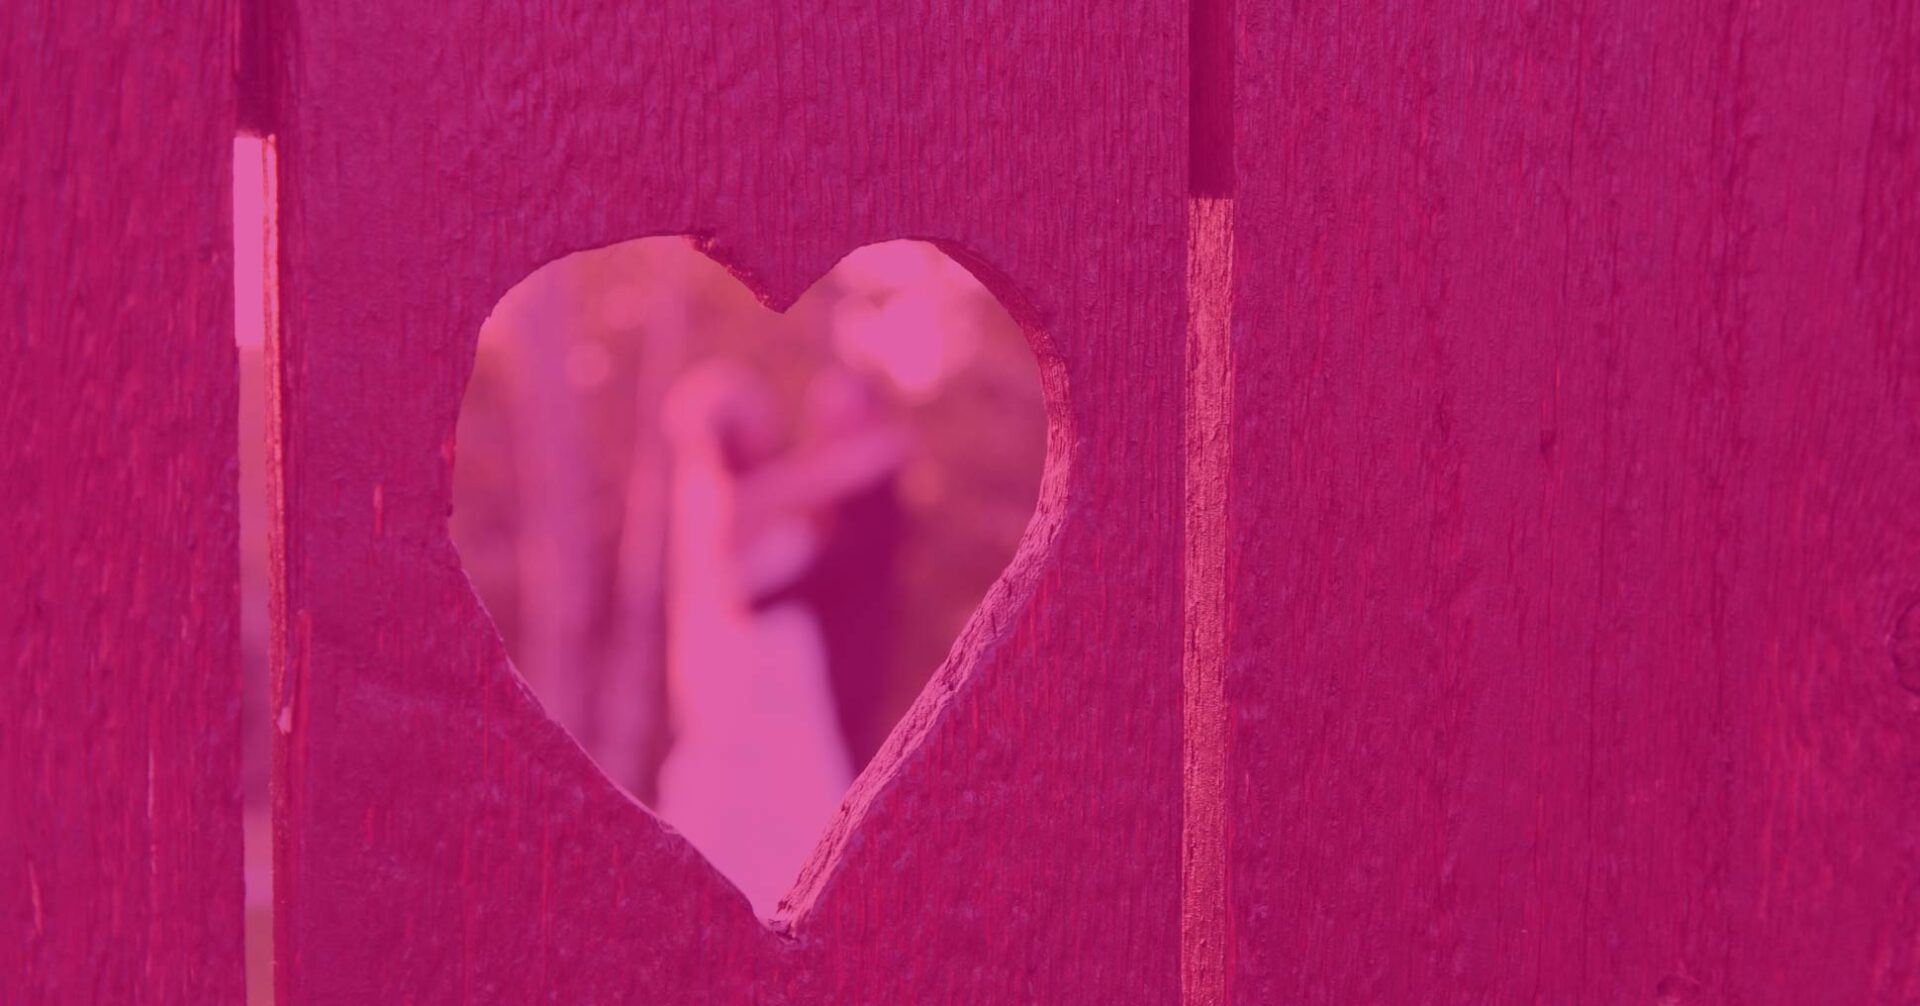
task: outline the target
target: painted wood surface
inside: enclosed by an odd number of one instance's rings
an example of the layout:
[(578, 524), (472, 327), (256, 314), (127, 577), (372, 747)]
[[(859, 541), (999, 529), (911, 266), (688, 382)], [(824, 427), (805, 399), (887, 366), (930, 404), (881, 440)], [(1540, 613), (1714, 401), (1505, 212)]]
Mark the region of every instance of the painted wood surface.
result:
[(192, 1), (169, 3), (0, 4), (0, 488), (0, 878), (0, 1004), (238, 1004), (242, 994), (236, 442), (237, 403), (230, 254), (231, 46), (225, 4)]
[(1238, 0), (1230, 401), (1233, 408), (1226, 570), (1227, 983), (1233, 1003), (1909, 1003), (1920, 1000), (1920, 694), (1899, 679), (1920, 590), (1920, 22), (1911, 3), (1303, 4)]
[[(284, 332), (276, 349), (279, 992), (282, 1002), (1913, 1002), (1920, 994), (1920, 294), (1920, 24), (1902, 3), (1675, 5), (1154, 3), (1116, 19), (1088, 4), (851, 12), (817, 1), (724, 10), (596, 3), (489, 8), (296, 1), (248, 31), (246, 121), (281, 133)], [(1054, 418), (1048, 481), (1033, 534), (922, 701), (857, 787), (780, 919), (764, 926), (691, 849), (603, 778), (515, 678), (445, 536), (454, 424), (480, 321), (511, 284), (562, 253), (655, 233), (694, 233), (776, 305), (788, 303), (848, 249), (894, 236), (932, 238), (978, 270), (1035, 335)], [(0, 1002), (235, 1002), (241, 994), (233, 378), (226, 212), (234, 52), (225, 9), (16, 5), (0, 10), (1, 166), (7, 295), (0, 387), (7, 669), (0, 679)]]
[[(804, 0), (737, 5), (577, 2), (491, 5), (296, 0), (287, 6), (278, 92), (284, 309), (276, 440), (284, 517), (278, 672), (278, 986), (281, 1003), (612, 1002), (1056, 1003), (1173, 1002), (1178, 996), (1181, 435), (1185, 193), (1184, 7), (1154, 0), (1117, 13), (1093, 3), (846, 5)], [(526, 692), (462, 574), (446, 530), (455, 421), (481, 321), (509, 286), (561, 254), (662, 232), (692, 234), (775, 305), (786, 305), (850, 249), (892, 237), (930, 238), (977, 272), (1033, 334), (1051, 412), (1049, 471), (1031, 534), (934, 681), (860, 782), (776, 924), (770, 928), (679, 838), (609, 784)]]

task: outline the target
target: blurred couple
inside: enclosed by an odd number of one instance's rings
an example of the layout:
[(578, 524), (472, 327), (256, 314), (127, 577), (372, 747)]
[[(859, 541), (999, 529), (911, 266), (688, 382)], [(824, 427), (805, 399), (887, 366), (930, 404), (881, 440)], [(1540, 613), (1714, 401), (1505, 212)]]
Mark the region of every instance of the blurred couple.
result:
[(772, 915), (852, 781), (879, 741), (896, 590), (892, 563), (903, 528), (896, 483), (910, 444), (904, 428), (889, 419), (882, 396), (871, 381), (840, 365), (817, 374), (809, 386), (799, 438), (786, 447), (774, 396), (763, 380), (741, 364), (717, 360), (689, 370), (667, 396), (663, 418), (671, 458), (666, 604), (667, 688), (674, 738), (658, 778), (656, 809), (746, 893), (760, 915)]

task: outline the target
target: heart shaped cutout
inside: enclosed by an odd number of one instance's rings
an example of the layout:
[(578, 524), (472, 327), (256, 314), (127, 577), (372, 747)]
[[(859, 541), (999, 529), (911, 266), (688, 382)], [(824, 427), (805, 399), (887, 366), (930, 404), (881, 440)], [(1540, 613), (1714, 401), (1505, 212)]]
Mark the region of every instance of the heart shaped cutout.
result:
[(570, 256), (538, 270), (504, 296), (484, 327), (458, 430), (452, 533), (467, 570), (523, 678), (606, 774), (686, 836), (769, 917), (858, 773), (915, 697), (1015, 550), (1036, 503), (1047, 434), (1038, 367), (1019, 325), (967, 270), (928, 244), (898, 240), (852, 252), (785, 312), (775, 313), (685, 238), (649, 238)]

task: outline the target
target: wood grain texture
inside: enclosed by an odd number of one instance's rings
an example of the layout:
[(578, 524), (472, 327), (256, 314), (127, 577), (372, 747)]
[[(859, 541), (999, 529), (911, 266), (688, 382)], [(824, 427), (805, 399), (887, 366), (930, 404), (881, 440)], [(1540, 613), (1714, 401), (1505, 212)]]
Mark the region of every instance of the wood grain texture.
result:
[(0, 1002), (25, 1005), (87, 1003), (238, 1004), (242, 993), (236, 438), (237, 403), (230, 250), (232, 112), (230, 35), (223, 3), (0, 4), (0, 402), (0, 814)]
[(1227, 535), (1231, 1000), (1238, 1003), (1911, 1003), (1920, 997), (1920, 697), (1901, 687), (1889, 642), (1920, 585), (1920, 269), (1920, 29), (1913, 4), (1882, 2), (1294, 4), (1238, 2), (1231, 505)]
[[(1184, 6), (1158, 0), (1112, 10), (1091, 2), (852, 5), (813, 0), (739, 4), (552, 2), (485, 5), (294, 0), (285, 12), (280, 110), (283, 333), (276, 435), (281, 499), (277, 983), (282, 1004), (610, 1002), (1056, 1003), (1171, 1002), (1179, 995), (1181, 432), (1185, 194)], [(462, 573), (446, 532), (454, 425), (481, 320), (510, 286), (557, 255), (664, 232), (693, 234), (775, 305), (786, 305), (853, 247), (898, 236), (933, 240), (977, 272), (1033, 334), (1051, 412), (1048, 473), (1032, 532), (941, 671), (855, 789), (776, 927), (767, 928), (689, 846), (610, 785), (522, 687)]]

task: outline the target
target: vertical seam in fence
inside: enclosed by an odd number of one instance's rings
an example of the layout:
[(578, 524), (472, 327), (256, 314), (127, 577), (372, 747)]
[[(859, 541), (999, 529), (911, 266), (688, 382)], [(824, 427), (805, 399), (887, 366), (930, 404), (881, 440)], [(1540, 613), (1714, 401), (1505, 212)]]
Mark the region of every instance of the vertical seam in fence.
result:
[(1183, 602), (1181, 985), (1183, 1006), (1223, 1006), (1229, 999), (1230, 936), (1227, 791), (1229, 721), (1226, 702), (1228, 501), (1232, 407), (1231, 317), (1233, 252), (1235, 0), (1190, 0), (1188, 68), (1189, 110), (1187, 324), (1185, 410), (1185, 494)]
[(1226, 787), (1228, 712), (1225, 701), (1227, 506), (1230, 462), (1231, 376), (1232, 200), (1198, 197), (1189, 202), (1185, 424), (1182, 883), (1181, 957), (1182, 999), (1185, 1006), (1217, 1006), (1226, 1002), (1228, 940)]
[(1235, 129), (1235, 0), (1190, 0), (1189, 18), (1188, 87), (1189, 109), (1189, 195), (1198, 198), (1231, 198), (1235, 179), (1234, 145)]
[(266, 420), (268, 583), (271, 735), (274, 749), (272, 782), (273, 1002), (292, 1002), (298, 947), (292, 938), (297, 854), (297, 826), (302, 805), (304, 728), (297, 732), (296, 712), (303, 720), (307, 707), (301, 694), (306, 678), (310, 637), (304, 615), (295, 622), (289, 559), (295, 549), (289, 534), (288, 488), (295, 484), (286, 450), (290, 437), (288, 362), (285, 335), (281, 327), (280, 160), (276, 137), (263, 135), (263, 208), (265, 212), (264, 329)]
[(272, 919), (270, 945), (273, 949), (270, 981), (273, 1001), (292, 1002), (298, 947), (292, 938), (297, 826), (301, 804), (303, 728), (295, 732), (307, 709), (299, 694), (305, 683), (309, 636), (304, 618), (292, 620), (288, 510), (289, 471), (288, 359), (280, 323), (279, 129), (285, 67), (286, 0), (236, 0), (232, 63), (236, 99), (234, 132), (260, 138), (260, 161), (248, 167), (261, 172), (262, 334), (265, 386), (264, 429), (242, 432), (264, 437), (267, 548), (270, 698), (268, 708), (251, 711), (268, 717), (273, 749), (270, 787)]
[(280, 26), (277, 21), (276, 0), (238, 0), (233, 59), (236, 100), (236, 129), (240, 132), (265, 136), (276, 131), (278, 120), (279, 51), (274, 43)]

